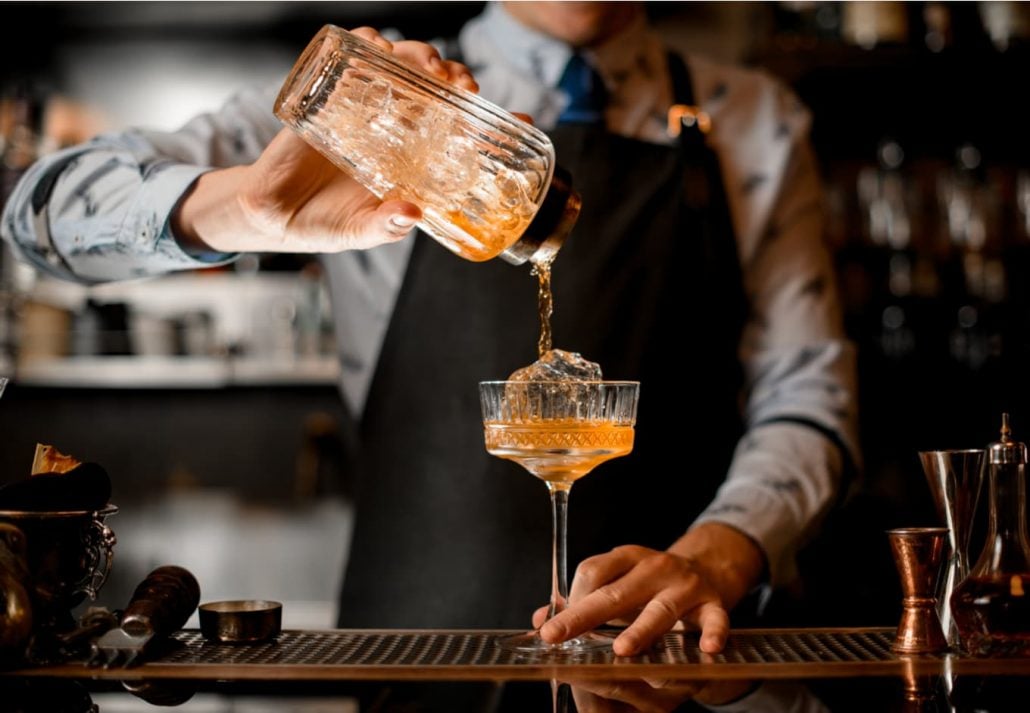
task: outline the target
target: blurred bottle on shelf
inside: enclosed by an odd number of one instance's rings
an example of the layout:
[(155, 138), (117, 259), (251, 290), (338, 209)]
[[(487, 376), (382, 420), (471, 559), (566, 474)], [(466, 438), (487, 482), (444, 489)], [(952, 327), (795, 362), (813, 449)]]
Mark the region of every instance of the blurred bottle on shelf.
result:
[(883, 2), (843, 2), (842, 27), (842, 35), (845, 40), (866, 49), (872, 49), (878, 46), (891, 45), (904, 45), (908, 40), (909, 32), (908, 11), (905, 3), (901, 2), (887, 1)]
[[(0, 91), (0, 173), (0, 211), (20, 177), (36, 159), (39, 153), (42, 124), (43, 104), (27, 86), (19, 85), (8, 91)], [(5, 244), (0, 246), (0, 373), (10, 372), (14, 362), (15, 342), (15, 323), (14, 260)]]
[(877, 163), (860, 168), (856, 178), (857, 199), (862, 221), (862, 241), (870, 248), (865, 253), (866, 266), (874, 275), (872, 297), (880, 317), (875, 341), (882, 355), (892, 361), (907, 360), (916, 355), (920, 340), (918, 334), (920, 293), (928, 289), (920, 255), (913, 244), (913, 231), (918, 219), (918, 197), (916, 186), (902, 170), (905, 154), (900, 144), (891, 138), (880, 143), (877, 153)]
[(1008, 295), (1006, 269), (1003, 261), (1005, 248), (999, 228), (1000, 208), (997, 191), (987, 178), (981, 153), (974, 145), (964, 144), (956, 152), (954, 167), (938, 175), (937, 188), (940, 214), (946, 240), (962, 282), (952, 286), (949, 303), (954, 315), (949, 334), (949, 354), (955, 362), (973, 372), (981, 371), (991, 360), (1002, 357), (1005, 328), (1005, 306)]
[(993, 0), (988, 2), (979, 2), (979, 10), (982, 24), (991, 41), (999, 51), (1007, 51), (1030, 44), (1030, 3)]
[(927, 2), (922, 5), (923, 39), (925, 46), (932, 52), (940, 52), (953, 45), (953, 30), (951, 9), (947, 3), (941, 2)]
[(841, 20), (840, 2), (818, 2), (807, 0), (790, 0), (785, 2), (774, 3), (772, 9), (775, 31), (773, 40), (777, 49), (788, 52), (813, 49), (821, 42), (840, 42)]

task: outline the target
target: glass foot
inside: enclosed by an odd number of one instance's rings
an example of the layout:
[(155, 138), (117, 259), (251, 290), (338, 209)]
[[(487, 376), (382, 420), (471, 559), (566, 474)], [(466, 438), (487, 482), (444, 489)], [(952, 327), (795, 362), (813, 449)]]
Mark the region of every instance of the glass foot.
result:
[(578, 653), (610, 649), (615, 636), (600, 632), (588, 632), (572, 639), (556, 644), (548, 643), (541, 638), (538, 631), (531, 631), (526, 633), (497, 638), (496, 643), (502, 649), (521, 653), (556, 654)]

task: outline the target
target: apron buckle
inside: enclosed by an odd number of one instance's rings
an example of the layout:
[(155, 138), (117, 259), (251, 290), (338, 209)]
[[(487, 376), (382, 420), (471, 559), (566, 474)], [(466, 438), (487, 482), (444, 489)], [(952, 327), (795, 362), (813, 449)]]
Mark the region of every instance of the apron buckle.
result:
[(691, 128), (695, 127), (705, 136), (711, 131), (712, 125), (711, 117), (698, 106), (682, 104), (674, 104), (667, 111), (667, 134), (674, 139), (680, 135), (684, 126)]

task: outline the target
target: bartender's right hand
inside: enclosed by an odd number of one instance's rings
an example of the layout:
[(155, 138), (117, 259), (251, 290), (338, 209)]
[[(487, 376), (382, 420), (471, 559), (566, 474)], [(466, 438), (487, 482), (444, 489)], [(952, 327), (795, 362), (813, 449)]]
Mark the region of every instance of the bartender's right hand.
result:
[[(184, 195), (172, 216), (172, 231), (181, 245), (189, 252), (331, 252), (368, 248), (404, 238), (422, 216), (419, 208), (410, 202), (397, 200), (381, 201), (317, 152), (289, 129), (282, 129), (253, 164), (212, 171), (202, 175)], [(436, 49), (427, 44), (413, 41), (389, 42), (373, 29), (365, 27), (351, 31), (410, 63), (463, 88), (476, 92), (479, 88), (465, 64), (442, 59)]]

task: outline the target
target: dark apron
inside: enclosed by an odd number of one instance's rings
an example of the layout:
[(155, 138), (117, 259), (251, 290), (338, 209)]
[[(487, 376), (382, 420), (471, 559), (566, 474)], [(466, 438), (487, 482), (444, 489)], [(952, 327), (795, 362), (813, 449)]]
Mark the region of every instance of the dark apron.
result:
[[(585, 209), (553, 266), (555, 347), (579, 352), (602, 365), (606, 378), (640, 380), (641, 390), (635, 448), (630, 456), (607, 462), (573, 487), (569, 512), (569, 571), (583, 558), (628, 543), (664, 549), (682, 535), (722, 483), (742, 428), (739, 403), (742, 379), (737, 350), (746, 309), (737, 250), (716, 156), (690, 128), (677, 146), (656, 145), (613, 135), (595, 127), (561, 126), (551, 133), (559, 161), (571, 172)], [(533, 610), (548, 601), (550, 581), (550, 516), (546, 486), (517, 465), (488, 456), (484, 448), (477, 385), (480, 380), (501, 379), (537, 358), (536, 278), (499, 260), (478, 264), (461, 260), (427, 237), (419, 235), (389, 327), (360, 428), (361, 453), (355, 531), (341, 599), (340, 626), (381, 628), (527, 627)], [(678, 103), (693, 104), (689, 78), (681, 60), (669, 58)]]

